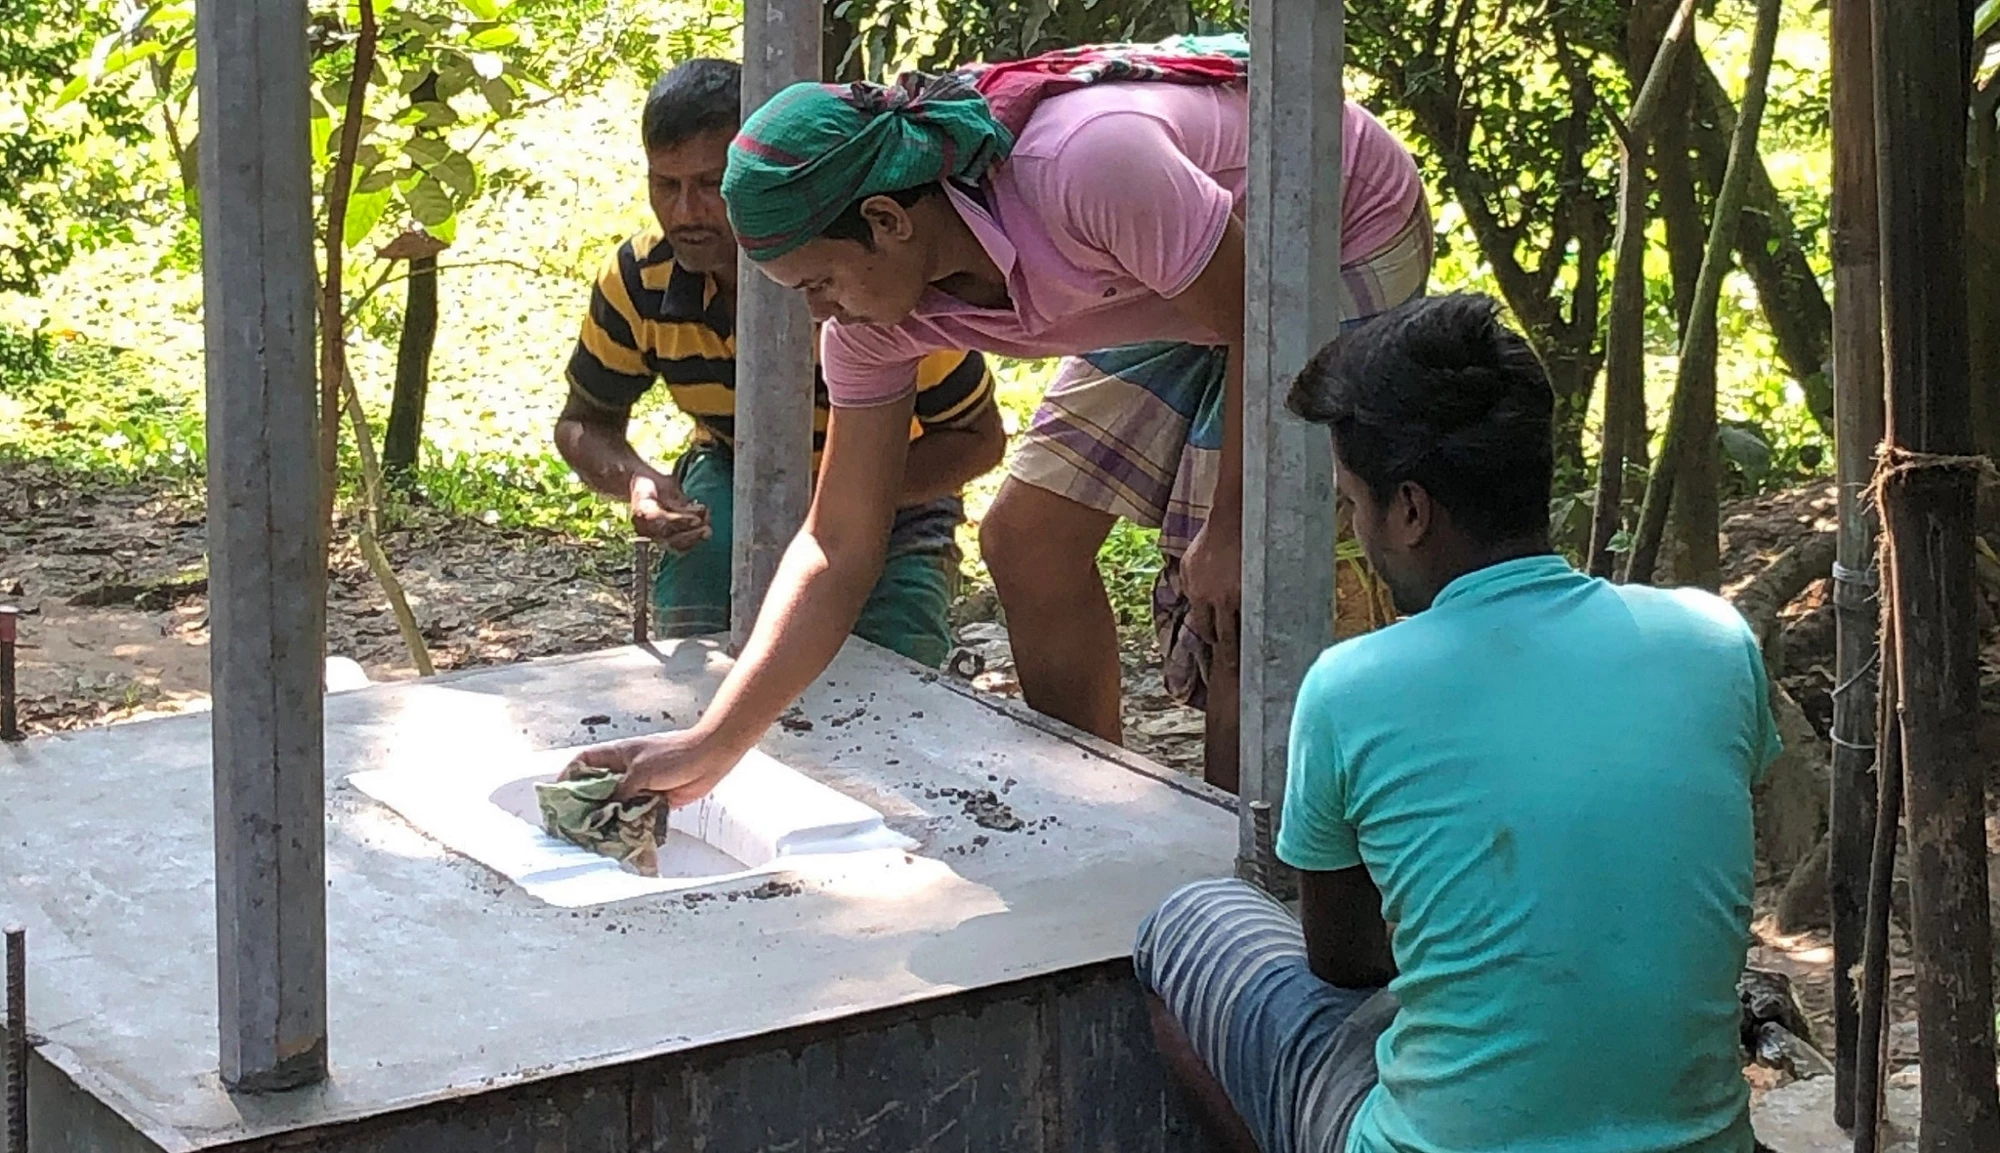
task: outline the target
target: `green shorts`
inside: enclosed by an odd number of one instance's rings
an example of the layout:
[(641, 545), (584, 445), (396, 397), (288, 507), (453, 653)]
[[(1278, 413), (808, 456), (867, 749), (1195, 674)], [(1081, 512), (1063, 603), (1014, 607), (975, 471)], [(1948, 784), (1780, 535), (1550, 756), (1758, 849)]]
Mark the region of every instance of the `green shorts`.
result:
[[(957, 500), (899, 512), (885, 567), (853, 630), (854, 634), (933, 668), (941, 666), (953, 648), (948, 612), (957, 590), (960, 563), (953, 534), (963, 514)], [(674, 471), (684, 494), (708, 507), (714, 535), (685, 554), (664, 556), (657, 566), (653, 589), (656, 636), (675, 639), (726, 633), (731, 627), (733, 459), (726, 449), (697, 445), (682, 456)]]

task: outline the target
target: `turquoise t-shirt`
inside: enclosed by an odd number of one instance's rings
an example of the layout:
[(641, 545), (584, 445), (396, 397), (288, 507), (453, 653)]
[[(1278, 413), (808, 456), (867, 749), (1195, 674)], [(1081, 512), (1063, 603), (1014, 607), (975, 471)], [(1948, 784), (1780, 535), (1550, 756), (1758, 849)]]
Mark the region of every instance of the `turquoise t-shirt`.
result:
[(1752, 633), (1729, 604), (1704, 592), (1615, 585), (1578, 573), (1559, 557), (1543, 555), (1484, 568), (1452, 582), (1425, 613), (1327, 650), (1304, 681), (1296, 709), (1278, 855), (1302, 871), (1332, 871), (1364, 865), (1381, 892), (1399, 974), (1392, 985), (1402, 1010), (1377, 1047), (1380, 1078), (1351, 1129), (1347, 1153), (1658, 1153), (1748, 1153), (1753, 1145), (1739, 1051), (1736, 983), (1748, 949), (1754, 878), (1751, 788), (1779, 749), (1762, 662)]

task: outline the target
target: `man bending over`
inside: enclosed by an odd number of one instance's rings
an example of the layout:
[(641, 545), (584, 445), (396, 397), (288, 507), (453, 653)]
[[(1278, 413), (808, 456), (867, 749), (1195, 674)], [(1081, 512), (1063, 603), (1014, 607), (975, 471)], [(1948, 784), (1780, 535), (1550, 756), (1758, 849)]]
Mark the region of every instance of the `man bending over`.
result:
[(1751, 632), (1728, 604), (1704, 592), (1615, 585), (1577, 573), (1549, 547), (1552, 393), (1543, 369), (1486, 297), (1452, 296), (1404, 305), (1322, 350), (1291, 389), (1291, 411), (1331, 429), (1340, 491), (1366, 554), (1409, 619), (1327, 650), (1297, 696), (1278, 855), (1300, 873), (1300, 917), (1241, 881), (1203, 882), (1175, 892), (1141, 929), (1135, 954), (1163, 1050), (1232, 1147), (1269, 1153), (1749, 1153), (1753, 1143), (1739, 1052), (1737, 981), (1748, 948), (1753, 879), (1752, 786), (1778, 750), (1763, 663)]
[[(740, 67), (733, 62), (696, 58), (670, 71), (650, 92), (642, 120), (651, 205), (659, 227), (624, 242), (598, 281), (569, 369), (570, 396), (556, 429), (557, 448), (584, 481), (600, 493), (629, 503), (635, 531), (665, 545), (652, 592), (662, 636), (691, 637), (729, 630), (737, 246), (720, 193), (728, 146), (739, 126)], [(999, 464), (1006, 442), (983, 359), (979, 354), (944, 350), (920, 364), (908, 455), (884, 565), (853, 632), (933, 667), (942, 663), (951, 647), (947, 616), (959, 562), (954, 533), (963, 519), (959, 488)], [(639, 456), (626, 435), (631, 408), (659, 380), (664, 380), (675, 405), (696, 422), (693, 443), (666, 475)], [(816, 385), (814, 467), (827, 435), (828, 409), (824, 384)]]

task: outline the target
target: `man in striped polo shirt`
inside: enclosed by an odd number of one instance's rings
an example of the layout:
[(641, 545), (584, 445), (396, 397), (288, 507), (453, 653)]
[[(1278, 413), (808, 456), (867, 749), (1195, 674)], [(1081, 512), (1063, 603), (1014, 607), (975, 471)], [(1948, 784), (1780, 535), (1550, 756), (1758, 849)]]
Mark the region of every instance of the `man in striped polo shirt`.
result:
[[(740, 67), (733, 62), (696, 58), (673, 69), (651, 89), (642, 119), (651, 204), (658, 226), (622, 243), (593, 290), (582, 333), (568, 365), (569, 399), (556, 427), (556, 446), (581, 479), (600, 494), (629, 503), (634, 530), (665, 546), (654, 584), (655, 614), (662, 636), (687, 638), (729, 629), (737, 245), (719, 192), (729, 143), (739, 127)], [(957, 576), (956, 530), (964, 518), (958, 490), (1000, 463), (1006, 442), (982, 356), (954, 351), (932, 354), (920, 364), (909, 457), (884, 567), (854, 633), (931, 666), (941, 665), (951, 646), (947, 615)], [(626, 435), (631, 408), (657, 382), (664, 382), (674, 405), (696, 422), (693, 440), (669, 474), (638, 455)], [(816, 381), (814, 468), (827, 432), (828, 404), (824, 383)]]

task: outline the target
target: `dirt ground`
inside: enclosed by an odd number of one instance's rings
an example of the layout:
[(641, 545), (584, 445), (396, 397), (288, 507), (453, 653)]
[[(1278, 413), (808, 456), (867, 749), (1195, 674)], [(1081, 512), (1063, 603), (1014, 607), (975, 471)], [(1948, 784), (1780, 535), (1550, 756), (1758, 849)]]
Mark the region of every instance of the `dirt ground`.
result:
[[(19, 655), (22, 720), (30, 733), (63, 730), (200, 707), (208, 692), (207, 611), (202, 508), (197, 498), (140, 485), (85, 490), (45, 467), (0, 462), (0, 598), (24, 609)], [(440, 671), (615, 646), (629, 638), (629, 552), (421, 513), (385, 539)], [(351, 546), (336, 547), (329, 593), (329, 650), (359, 662), (374, 680), (408, 677), (413, 671), (387, 602)], [(1831, 528), (1833, 489), (1825, 483), (1732, 509), (1725, 519), (1725, 592), (1739, 587), (1784, 550)], [(1181, 772), (1200, 773), (1201, 714), (1175, 705), (1162, 692), (1150, 640), (1135, 631), (1124, 646), (1126, 733), (1133, 748)], [(1786, 684), (1823, 740), (1831, 717), (1831, 617), (1822, 580), (1795, 601), (1785, 614)], [(1822, 1046), (1831, 1049), (1830, 948), (1824, 934), (1782, 935), (1763, 919), (1752, 963), (1791, 974)], [(995, 622), (990, 591), (975, 590), (957, 609), (961, 644), (979, 658), (973, 684), (989, 692), (1017, 694), (1004, 628)], [(1899, 1020), (1907, 1020), (1912, 970), (1899, 932), (1895, 976)], [(1914, 1060), (1914, 1032), (1903, 1024), (1891, 1036), (1898, 1063)]]
[[(22, 726), (32, 733), (69, 729), (200, 707), (209, 686), (204, 512), (198, 498), (139, 485), (82, 490), (71, 477), (39, 466), (0, 462), (0, 598), (24, 609), (19, 657)], [(615, 646), (630, 639), (630, 553), (544, 534), (419, 513), (383, 541), (409, 595), (437, 670), (460, 669)], [(350, 544), (335, 547), (328, 608), (329, 653), (357, 661), (375, 681), (411, 677), (415, 672), (384, 595)], [(1166, 764), (1199, 773), (1201, 715), (1175, 705), (1162, 693), (1149, 641), (1135, 632), (1123, 655), (1128, 675), (1127, 728), (1134, 746)], [(963, 641), (987, 666), (976, 682), (991, 691), (1017, 695), (1003, 629), (992, 623), (992, 597), (975, 589), (955, 611)]]

